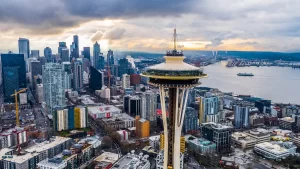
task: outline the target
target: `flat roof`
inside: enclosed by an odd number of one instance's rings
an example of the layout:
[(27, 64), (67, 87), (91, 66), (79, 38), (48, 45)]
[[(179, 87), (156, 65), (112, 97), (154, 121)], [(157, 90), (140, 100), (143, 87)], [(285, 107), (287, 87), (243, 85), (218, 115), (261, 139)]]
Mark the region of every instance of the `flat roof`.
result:
[(6, 155), (6, 153), (13, 151), (13, 149), (8, 148), (4, 148), (0, 150), (0, 160), (4, 159), (1, 157)]
[(94, 113), (92, 114), (105, 113), (110, 112), (114, 111), (115, 112), (117, 111), (121, 112), (121, 109), (118, 108), (112, 105), (105, 105), (103, 106), (89, 106), (87, 107), (89, 112)]
[(50, 148), (55, 147), (55, 146), (65, 142), (69, 140), (71, 140), (71, 138), (56, 136), (55, 139), (54, 139), (49, 142), (50, 141), (45, 141), (41, 143), (38, 143), (34, 145), (29, 148), (25, 149), (25, 151), (30, 153), (37, 152), (41, 152)]
[(119, 159), (119, 155), (114, 153), (109, 152), (105, 152), (103, 153), (99, 156), (94, 159), (94, 161), (101, 162), (105, 162), (114, 163)]
[(13, 158), (8, 158), (2, 160), (7, 161), (20, 164), (25, 162), (34, 157), (39, 155), (39, 153), (27, 153), (23, 155), (13, 155)]
[(288, 153), (290, 152), (286, 149), (277, 144), (273, 144), (269, 142), (263, 142), (265, 143), (260, 143), (255, 145), (255, 147), (258, 147), (262, 149), (271, 153), (278, 154)]

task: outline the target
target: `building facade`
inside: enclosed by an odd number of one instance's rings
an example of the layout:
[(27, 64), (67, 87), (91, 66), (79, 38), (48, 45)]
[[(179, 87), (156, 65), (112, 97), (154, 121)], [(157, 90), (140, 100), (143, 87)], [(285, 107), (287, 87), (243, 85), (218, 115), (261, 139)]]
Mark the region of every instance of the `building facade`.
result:
[(234, 112), (234, 122), (235, 128), (239, 129), (242, 128), (248, 128), (250, 126), (249, 123), (249, 113), (250, 107), (246, 106), (239, 105), (235, 105), (233, 106)]
[(48, 63), (43, 66), (43, 80), (44, 98), (47, 106), (48, 112), (48, 113), (52, 113), (54, 108), (57, 107), (64, 107), (66, 103), (65, 102), (65, 91), (67, 87), (66, 85), (67, 83), (65, 82), (69, 81), (70, 76), (68, 76), (67, 72), (65, 72), (63, 64), (52, 63)]

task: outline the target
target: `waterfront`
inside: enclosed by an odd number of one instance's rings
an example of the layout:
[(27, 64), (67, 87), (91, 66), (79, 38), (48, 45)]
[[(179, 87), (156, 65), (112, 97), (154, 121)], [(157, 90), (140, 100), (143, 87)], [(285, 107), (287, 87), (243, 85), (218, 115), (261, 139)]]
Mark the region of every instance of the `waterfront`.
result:
[[(203, 84), (201, 86), (216, 88), (224, 92), (233, 92), (236, 94), (248, 94), (253, 96), (260, 97), (266, 99), (270, 99), (274, 102), (291, 103), (300, 104), (300, 69), (295, 69), (288, 67), (235, 67), (227, 68), (226, 66), (227, 62), (223, 61), (204, 67), (204, 71), (209, 75), (209, 77), (201, 80)], [(247, 77), (237, 76), (238, 73), (245, 73), (243, 72), (252, 73), (255, 75), (252, 77)]]

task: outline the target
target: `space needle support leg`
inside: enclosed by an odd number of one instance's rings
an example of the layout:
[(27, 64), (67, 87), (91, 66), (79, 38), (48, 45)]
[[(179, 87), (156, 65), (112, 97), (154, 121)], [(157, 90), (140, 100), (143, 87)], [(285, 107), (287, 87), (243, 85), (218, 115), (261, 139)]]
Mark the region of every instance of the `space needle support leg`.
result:
[(164, 158), (163, 169), (167, 169), (168, 159), (168, 132), (167, 128), (168, 130), (167, 117), (166, 113), (165, 98), (165, 91), (164, 87), (161, 86), (159, 87), (160, 93), (161, 106), (163, 122), (164, 132)]

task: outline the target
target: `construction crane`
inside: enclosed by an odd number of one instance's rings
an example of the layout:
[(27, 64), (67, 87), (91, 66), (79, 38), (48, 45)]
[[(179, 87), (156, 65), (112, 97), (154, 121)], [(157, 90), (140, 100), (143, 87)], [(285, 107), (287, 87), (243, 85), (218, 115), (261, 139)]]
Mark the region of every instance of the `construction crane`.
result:
[(18, 99), (18, 94), (23, 92), (27, 90), (27, 88), (20, 90), (19, 91), (15, 90), (15, 93), (10, 96), (14, 96), (15, 97), (15, 101), (16, 109), (15, 107), (16, 113), (16, 126), (19, 127), (19, 122), (20, 124), (19, 119), (19, 114)]

